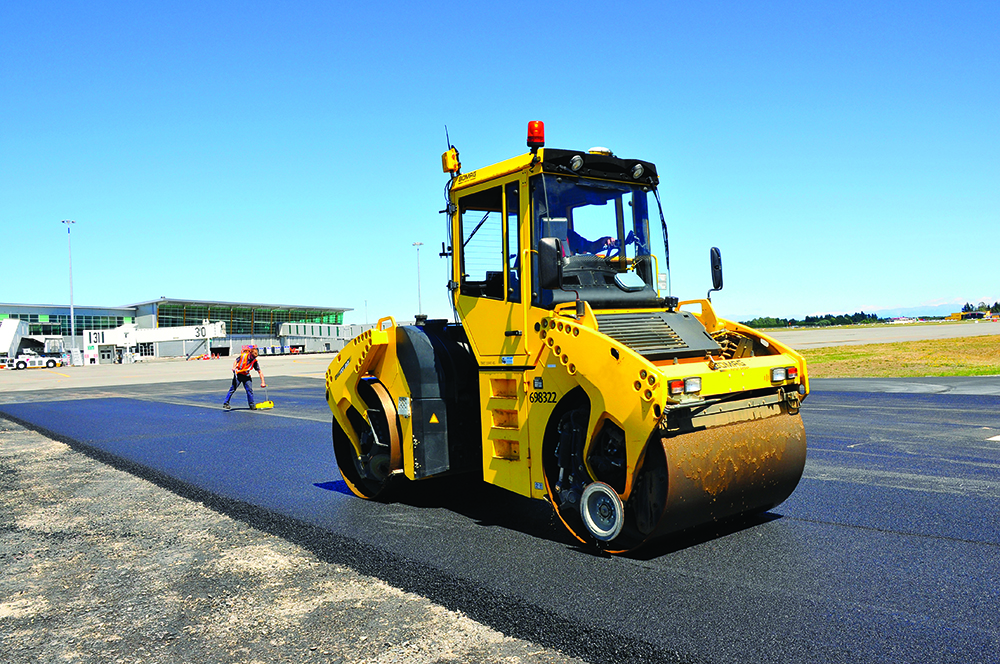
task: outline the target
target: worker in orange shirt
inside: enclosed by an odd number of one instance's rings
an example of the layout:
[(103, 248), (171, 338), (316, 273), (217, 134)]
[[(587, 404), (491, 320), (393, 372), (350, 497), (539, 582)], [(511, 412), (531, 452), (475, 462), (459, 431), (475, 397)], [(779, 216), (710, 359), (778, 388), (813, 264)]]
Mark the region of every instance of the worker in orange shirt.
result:
[(241, 354), (234, 362), (232, 383), (223, 405), (226, 410), (230, 409), (230, 399), (240, 383), (243, 385), (247, 394), (248, 405), (250, 410), (256, 410), (252, 386), (251, 370), (256, 370), (261, 381), (261, 387), (266, 387), (266, 383), (257, 361), (258, 351), (257, 346), (243, 346)]

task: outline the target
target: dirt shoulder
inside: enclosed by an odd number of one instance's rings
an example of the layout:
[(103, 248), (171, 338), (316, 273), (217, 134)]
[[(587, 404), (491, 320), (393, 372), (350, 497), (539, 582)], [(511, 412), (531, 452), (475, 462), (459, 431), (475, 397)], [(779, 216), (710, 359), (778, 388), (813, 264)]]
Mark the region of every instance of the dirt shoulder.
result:
[(339, 565), (325, 562), (310, 551), (128, 473), (110, 467), (45, 436), (0, 418), (0, 651), (10, 664), (45, 662), (194, 662), (466, 662), (529, 663), (578, 661), (525, 641), (509, 638), (462, 615)]

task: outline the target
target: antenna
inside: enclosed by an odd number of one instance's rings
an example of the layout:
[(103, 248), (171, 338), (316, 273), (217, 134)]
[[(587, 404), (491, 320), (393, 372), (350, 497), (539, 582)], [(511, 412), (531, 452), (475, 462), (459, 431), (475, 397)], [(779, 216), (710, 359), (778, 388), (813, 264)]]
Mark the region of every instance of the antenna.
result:
[(445, 127), (446, 137), (447, 149), (451, 149), (453, 146), (451, 145), (447, 125), (443, 126)]

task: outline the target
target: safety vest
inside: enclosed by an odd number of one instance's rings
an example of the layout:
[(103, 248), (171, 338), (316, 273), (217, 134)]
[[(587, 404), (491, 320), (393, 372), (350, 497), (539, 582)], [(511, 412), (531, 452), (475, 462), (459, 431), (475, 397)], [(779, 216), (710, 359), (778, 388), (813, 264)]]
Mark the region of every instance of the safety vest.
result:
[(249, 373), (251, 370), (256, 359), (256, 355), (249, 351), (243, 351), (235, 361), (233, 367), (233, 371), (237, 373)]

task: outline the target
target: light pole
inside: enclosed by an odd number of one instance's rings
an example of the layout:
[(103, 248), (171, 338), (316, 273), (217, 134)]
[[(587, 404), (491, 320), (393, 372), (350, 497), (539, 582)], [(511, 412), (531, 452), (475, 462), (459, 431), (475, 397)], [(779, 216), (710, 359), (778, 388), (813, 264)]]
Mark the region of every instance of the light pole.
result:
[(412, 246), (416, 247), (417, 263), (417, 278), (418, 300), (418, 314), (422, 313), (421, 293), (420, 286), (420, 271), (419, 248), (424, 244), (421, 242), (414, 242)]
[(71, 338), (72, 348), (76, 349), (75, 338), (75, 321), (73, 301), (72, 268), (71, 234), (70, 232), (72, 224), (76, 223), (75, 220), (62, 220), (62, 223), (66, 224), (68, 237), (69, 259), (69, 273), (70, 295), (70, 311), (71, 333)]

